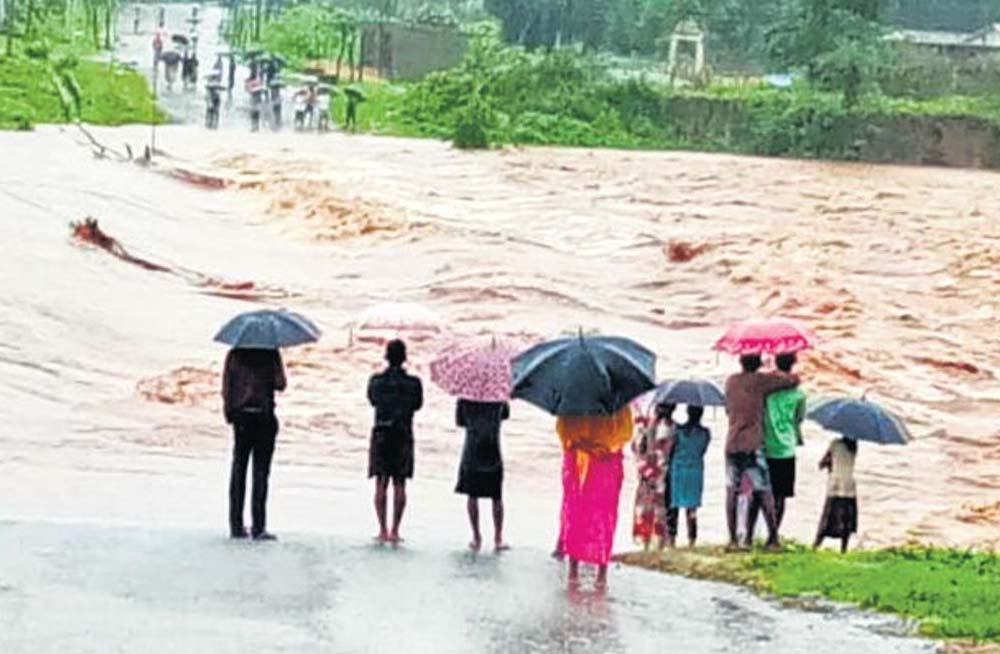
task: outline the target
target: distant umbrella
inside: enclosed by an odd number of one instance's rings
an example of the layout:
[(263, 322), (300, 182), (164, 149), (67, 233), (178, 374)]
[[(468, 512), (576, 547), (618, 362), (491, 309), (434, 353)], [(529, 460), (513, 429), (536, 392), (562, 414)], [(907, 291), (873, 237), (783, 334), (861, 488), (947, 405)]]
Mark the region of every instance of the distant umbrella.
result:
[(429, 309), (419, 304), (403, 302), (389, 302), (376, 305), (368, 309), (360, 318), (354, 327), (359, 331), (370, 330), (377, 330), (395, 332), (425, 332), (436, 333), (444, 331), (444, 324), (440, 317)]
[(849, 439), (889, 445), (890, 444), (904, 445), (913, 439), (908, 430), (900, 418), (876, 404), (865, 399), (843, 398), (828, 398), (816, 402), (807, 410), (807, 417), (821, 425), (825, 429), (836, 432)]
[(775, 318), (763, 320), (751, 320), (733, 324), (715, 344), (714, 349), (734, 355), (757, 354), (776, 354), (797, 352), (814, 347), (815, 337), (805, 326), (794, 320)]
[(355, 98), (356, 100), (360, 101), (364, 101), (366, 98), (364, 91), (359, 87), (352, 85), (344, 88), (344, 93)]
[(581, 334), (576, 337), (559, 339), (536, 346), (519, 355), (513, 362), (513, 397), (525, 400), (556, 416), (611, 416), (626, 406), (633, 400), (655, 387), (655, 354), (637, 343), (626, 338), (606, 337), (588, 337)]
[(241, 349), (275, 349), (314, 342), (319, 339), (321, 332), (316, 325), (300, 314), (284, 310), (262, 310), (238, 315), (227, 323), (216, 335), (214, 340)]
[(724, 391), (720, 385), (710, 380), (704, 379), (679, 379), (675, 380), (667, 380), (659, 385), (653, 394), (653, 404), (679, 404), (705, 406), (725, 406), (726, 402)]
[(171, 36), (171, 41), (176, 44), (184, 46), (188, 45), (191, 42), (187, 36), (180, 34), (175, 34)]
[(167, 65), (174, 65), (180, 62), (182, 56), (177, 52), (172, 50), (165, 52), (161, 55), (161, 60)]

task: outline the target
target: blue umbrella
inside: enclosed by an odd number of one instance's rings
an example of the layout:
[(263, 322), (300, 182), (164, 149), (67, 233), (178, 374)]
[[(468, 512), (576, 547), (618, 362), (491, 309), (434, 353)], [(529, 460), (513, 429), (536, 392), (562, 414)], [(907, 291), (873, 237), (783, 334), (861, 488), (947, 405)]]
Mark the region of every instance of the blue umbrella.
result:
[(653, 395), (653, 404), (680, 404), (706, 406), (725, 406), (726, 402), (724, 391), (720, 385), (708, 379), (681, 379), (677, 380), (666, 380), (658, 386)]
[(895, 444), (904, 445), (913, 438), (904, 424), (898, 417), (876, 404), (863, 399), (843, 398), (831, 398), (818, 401), (807, 410), (807, 417), (818, 423), (825, 429), (839, 433), (848, 439), (868, 441), (880, 444)]
[(241, 349), (263, 349), (274, 350), (284, 347), (314, 342), (319, 339), (321, 332), (315, 324), (299, 314), (283, 310), (263, 310), (238, 315), (227, 323), (218, 333), (213, 340)]
[(655, 387), (655, 354), (630, 339), (611, 337), (587, 337), (581, 336), (560, 339), (534, 346), (513, 360), (513, 397), (525, 400), (556, 416), (581, 416), (612, 415), (624, 407), (633, 399)]

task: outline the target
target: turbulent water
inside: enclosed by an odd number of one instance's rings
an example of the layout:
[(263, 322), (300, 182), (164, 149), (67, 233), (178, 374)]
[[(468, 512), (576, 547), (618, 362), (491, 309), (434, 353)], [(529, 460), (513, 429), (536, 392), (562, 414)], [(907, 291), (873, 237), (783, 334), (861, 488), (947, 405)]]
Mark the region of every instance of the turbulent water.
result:
[[(234, 311), (283, 305), (309, 314), (326, 329), (323, 343), (287, 353), (291, 388), (280, 404), (283, 427), (277, 465), (293, 471), (283, 483), (307, 489), (361, 487), (370, 415), (362, 389), (381, 361), (377, 347), (349, 341), (350, 323), (368, 306), (382, 300), (418, 301), (442, 314), (456, 334), (496, 333), (542, 339), (583, 328), (634, 337), (659, 353), (659, 375), (726, 374), (735, 364), (709, 351), (715, 336), (733, 319), (776, 314), (804, 319), (816, 329), (821, 345), (804, 359), (808, 390), (871, 396), (899, 411), (923, 439), (903, 449), (862, 447), (859, 462), (862, 542), (876, 544), (914, 540), (981, 545), (1000, 543), (1000, 435), (993, 419), (1000, 405), (995, 334), (1000, 253), (997, 177), (993, 173), (756, 159), (714, 155), (541, 149), (462, 153), (442, 143), (337, 134), (249, 133), (242, 113), (230, 110), (219, 133), (187, 125), (159, 129), (158, 146), (168, 154), (151, 169), (94, 155), (85, 138), (69, 127), (0, 135), (0, 286), (0, 422), (0, 460), (13, 513), (38, 514), (51, 510), (47, 494), (26, 490), (21, 482), (44, 477), (70, 505), (103, 511), (70, 491), (75, 478), (111, 494), (97, 479), (158, 477), (164, 469), (191, 475), (206, 460), (223, 464), (228, 435), (219, 415), (218, 376), (224, 352), (209, 339)], [(517, 403), (504, 442), (512, 500), (512, 530), (523, 515), (525, 537), (539, 543), (552, 538), (560, 458), (551, 418)], [(418, 478), (442, 489), (430, 502), (447, 507), (461, 438), (452, 424), (452, 400), (432, 390), (418, 421)], [(810, 425), (801, 455), (800, 492), (790, 508), (788, 535), (809, 540), (822, 500), (824, 477), (813, 469), (830, 437)], [(90, 214), (132, 254), (171, 269), (153, 272), (70, 240), (67, 224)], [(704, 531), (716, 539), (722, 534), (722, 417), (709, 415), (716, 439), (709, 455)], [(118, 150), (142, 151), (149, 128), (94, 129), (97, 139)], [(226, 189), (210, 191), (161, 172), (194, 171), (226, 179)], [(203, 109), (199, 97), (176, 90), (167, 105), (195, 120)], [(423, 374), (440, 341), (413, 345), (413, 368)], [(623, 493), (620, 541), (628, 543), (631, 483)], [(121, 58), (145, 56), (146, 39), (127, 39)], [(114, 510), (124, 519), (137, 513), (122, 498)]]

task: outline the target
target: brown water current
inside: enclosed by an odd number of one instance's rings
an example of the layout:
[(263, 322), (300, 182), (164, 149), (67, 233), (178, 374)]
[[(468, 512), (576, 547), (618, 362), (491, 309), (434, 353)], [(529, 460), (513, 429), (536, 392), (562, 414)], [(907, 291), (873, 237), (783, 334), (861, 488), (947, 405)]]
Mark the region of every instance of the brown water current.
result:
[[(292, 387), (281, 403), (283, 463), (361, 481), (370, 416), (363, 392), (367, 377), (381, 362), (377, 346), (349, 341), (350, 324), (367, 306), (386, 299), (419, 302), (443, 315), (456, 334), (511, 334), (538, 339), (584, 328), (633, 337), (658, 352), (660, 376), (726, 375), (736, 363), (709, 348), (726, 323), (747, 317), (781, 315), (806, 320), (820, 336), (820, 347), (803, 359), (809, 392), (868, 395), (900, 412), (920, 439), (906, 448), (862, 447), (859, 462), (862, 542), (869, 545), (911, 541), (987, 546), (1000, 544), (1000, 448), (997, 325), (1000, 249), (998, 177), (993, 173), (760, 159), (701, 154), (535, 149), (464, 153), (437, 142), (341, 135), (209, 133), (195, 127), (161, 128), (160, 146), (171, 155), (152, 169), (93, 157), (73, 131), (46, 127), (34, 134), (0, 134), (0, 286), (0, 391), (7, 400), (0, 410), (0, 461), (35, 468), (61, 459), (79, 468), (79, 451), (112, 452), (126, 461), (139, 452), (199, 458), (224, 452), (228, 436), (219, 416), (218, 375), (225, 350), (209, 342), (214, 331), (231, 313), (261, 306), (288, 306), (314, 317), (327, 331), (322, 343), (286, 353)], [(551, 417), (517, 403), (504, 437), (510, 484), (556, 501), (560, 455)], [(460, 439), (452, 424), (452, 400), (432, 389), (418, 423), (418, 476), (445, 482), (453, 477)], [(809, 540), (821, 504), (825, 478), (814, 468), (830, 436), (809, 424), (800, 458), (800, 490), (789, 511), (788, 535)], [(129, 252), (182, 274), (149, 271), (70, 240), (67, 222), (91, 215)], [(710, 537), (721, 537), (723, 415), (708, 413), (716, 439), (709, 456), (704, 527)], [(207, 190), (158, 173), (173, 167), (218, 176), (227, 181), (225, 190)], [(101, 141), (142, 146), (149, 129), (94, 130)], [(413, 344), (412, 367), (423, 375), (440, 340)], [(621, 540), (627, 543), (633, 474), (622, 498)]]

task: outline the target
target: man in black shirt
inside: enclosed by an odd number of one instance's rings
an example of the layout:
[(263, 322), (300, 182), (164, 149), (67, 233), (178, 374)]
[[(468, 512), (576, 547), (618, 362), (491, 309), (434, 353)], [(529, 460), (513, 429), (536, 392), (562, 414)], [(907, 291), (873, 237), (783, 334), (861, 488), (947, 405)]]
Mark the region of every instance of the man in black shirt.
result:
[(246, 489), (246, 477), (249, 460), (253, 459), (252, 518), (251, 536), (256, 540), (275, 540), (274, 536), (266, 531), (266, 506), (269, 472), (279, 426), (275, 413), (274, 393), (286, 389), (286, 381), (281, 356), (277, 350), (243, 349), (233, 348), (226, 357), (222, 391), (226, 421), (234, 427), (234, 443), (229, 494), (229, 511), (230, 533), (232, 538), (244, 538), (248, 537), (243, 518)]
[[(422, 385), (419, 378), (408, 374), (402, 367), (406, 360), (406, 346), (401, 340), (394, 340), (386, 346), (386, 359), (389, 366), (384, 372), (374, 375), (369, 381), (367, 395), (371, 404), (375, 409), (375, 422), (372, 433), (369, 454), (369, 478), (376, 478), (375, 506), (380, 529), (378, 541), (395, 543), (401, 542), (399, 530), (406, 504), (405, 484), (407, 479), (412, 478), (414, 466), (414, 444), (412, 424), (413, 415), (423, 406)], [(394, 508), (392, 530), (387, 527), (387, 491), (390, 478), (393, 482), (394, 496)]]

